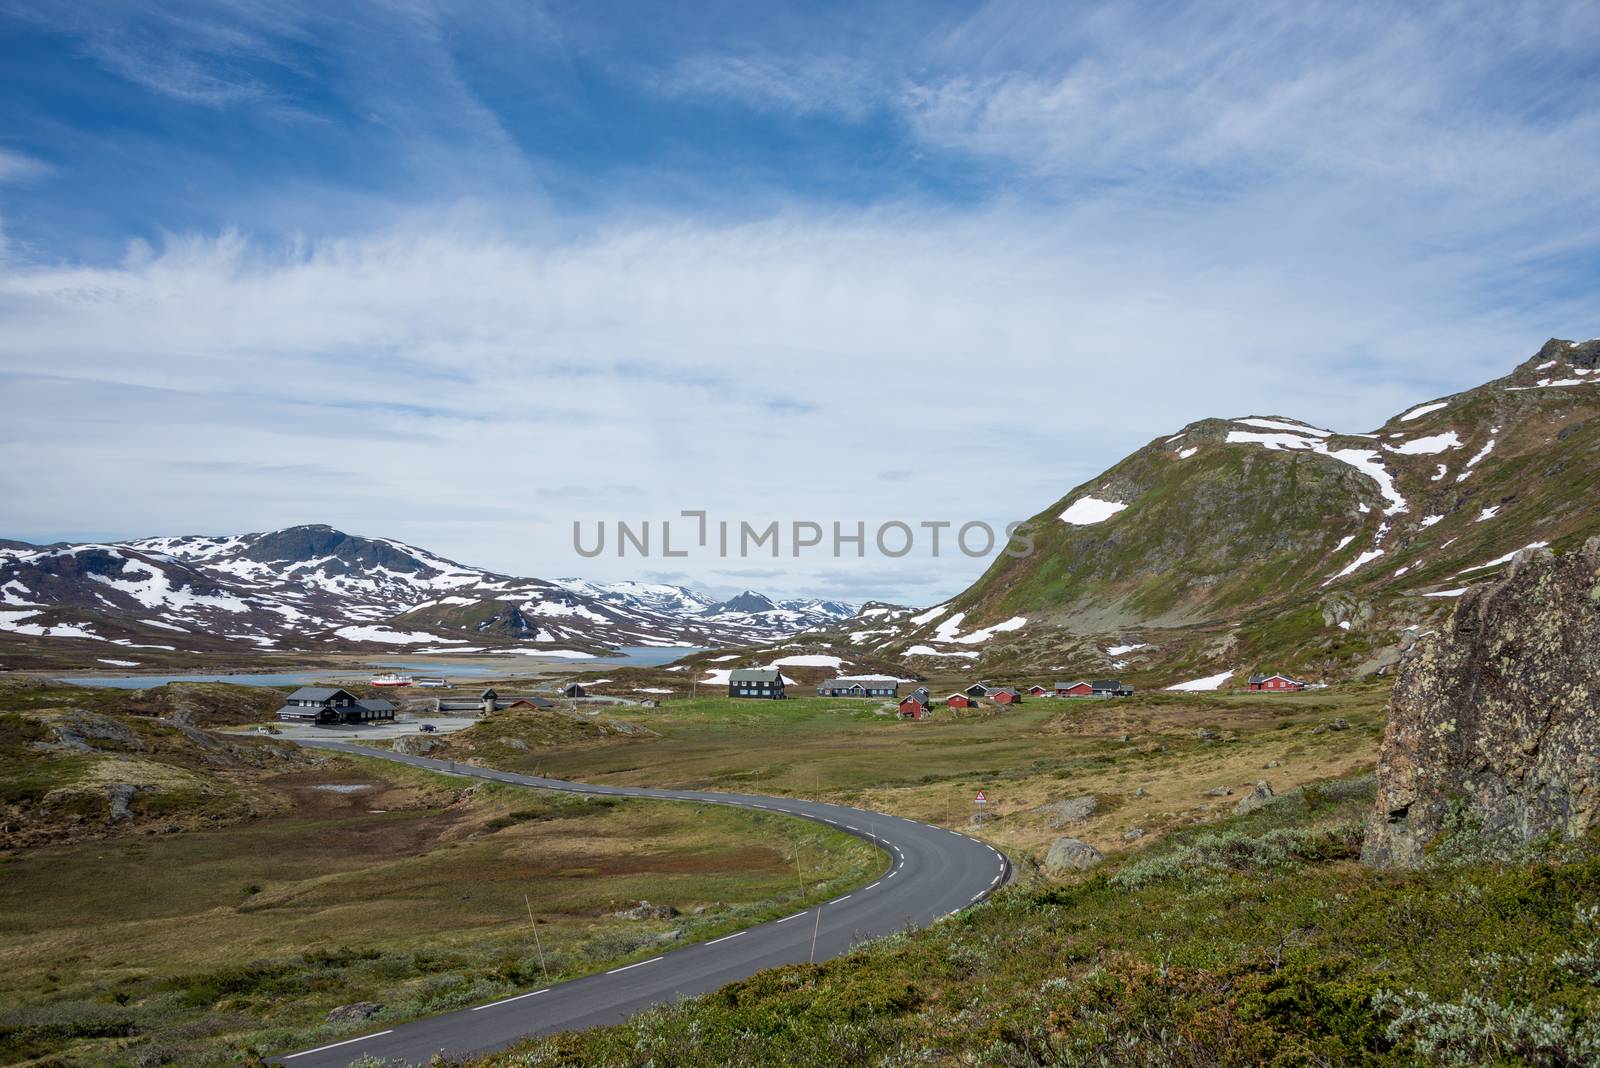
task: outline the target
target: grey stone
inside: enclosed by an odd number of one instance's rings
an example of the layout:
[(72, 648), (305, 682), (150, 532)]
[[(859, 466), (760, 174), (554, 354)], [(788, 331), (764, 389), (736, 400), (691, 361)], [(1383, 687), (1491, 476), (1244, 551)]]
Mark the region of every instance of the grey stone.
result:
[(1123, 832), (1122, 837), (1124, 841), (1133, 841), (1142, 838), (1147, 832), (1141, 827), (1133, 827)]
[(675, 917), (679, 914), (677, 909), (669, 905), (656, 905), (642, 899), (635, 906), (612, 913), (613, 917), (630, 920), (666, 919)]
[(1096, 812), (1099, 804), (1093, 795), (1083, 795), (1078, 797), (1053, 801), (1039, 806), (1032, 811), (1047, 816), (1049, 826), (1053, 829), (1057, 829), (1086, 820)]
[(131, 802), (138, 791), (138, 787), (130, 784), (110, 784), (107, 789), (110, 815), (110, 819), (115, 823), (133, 818), (129, 807)]
[(1063, 837), (1055, 840), (1049, 848), (1043, 863), (1044, 870), (1050, 875), (1059, 875), (1069, 871), (1079, 871), (1086, 870), (1098, 864), (1104, 859), (1102, 853), (1091, 845), (1078, 839)]
[(345, 1023), (356, 1022), (367, 1019), (381, 1012), (384, 1007), (382, 1004), (368, 1001), (363, 1001), (345, 1005), (339, 1006), (329, 1011), (325, 1017), (326, 1021), (332, 1023)]
[(1219, 786), (1205, 792), (1206, 796), (1222, 797), (1232, 795), (1233, 789), (1227, 786)]
[(1258, 781), (1250, 792), (1235, 805), (1233, 811), (1234, 815), (1243, 815), (1261, 807), (1274, 799), (1276, 795), (1267, 781)]

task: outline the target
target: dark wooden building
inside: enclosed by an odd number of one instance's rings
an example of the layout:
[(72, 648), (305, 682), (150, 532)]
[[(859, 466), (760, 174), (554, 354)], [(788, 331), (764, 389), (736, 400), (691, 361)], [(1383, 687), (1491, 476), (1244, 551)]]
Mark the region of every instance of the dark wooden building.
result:
[(286, 697), (284, 706), (277, 711), (276, 718), (282, 721), (327, 724), (341, 723), (348, 724), (394, 720), (395, 706), (390, 702), (381, 698), (359, 699), (347, 690), (329, 687), (301, 687)]
[(729, 677), (729, 697), (779, 699), (785, 698), (784, 685), (781, 671), (776, 668), (744, 668), (731, 671)]

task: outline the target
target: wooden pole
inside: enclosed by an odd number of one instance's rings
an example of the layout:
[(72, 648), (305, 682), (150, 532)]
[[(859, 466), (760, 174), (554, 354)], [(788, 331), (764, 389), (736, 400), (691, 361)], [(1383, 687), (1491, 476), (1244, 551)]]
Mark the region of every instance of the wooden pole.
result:
[(548, 981), (548, 969), (542, 949), (542, 943), (537, 930), (537, 925), (532, 912), (529, 897), (525, 892), (524, 899), (527, 910), (541, 965), (541, 970), (546, 981)]
[(817, 908), (816, 922), (814, 928), (813, 940), (811, 945), (810, 962), (815, 963), (815, 954), (819, 930), (820, 930), (820, 918), (822, 906), (820, 904)]

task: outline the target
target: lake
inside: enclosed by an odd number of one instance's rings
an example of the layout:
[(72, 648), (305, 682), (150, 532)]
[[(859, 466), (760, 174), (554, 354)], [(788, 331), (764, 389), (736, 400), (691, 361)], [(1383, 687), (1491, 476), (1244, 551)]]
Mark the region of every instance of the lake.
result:
[(605, 670), (627, 666), (658, 666), (704, 650), (698, 647), (666, 647), (640, 646), (618, 648), (618, 656), (579, 660), (511, 654), (482, 662), (444, 662), (424, 659), (384, 660), (362, 669), (289, 672), (224, 674), (189, 674), (63, 677), (56, 680), (77, 685), (133, 689), (159, 686), (171, 682), (221, 682), (242, 685), (277, 686), (296, 686), (325, 681), (364, 681), (376, 672), (402, 671), (418, 674), (439, 675), (454, 680), (478, 677), (509, 677), (521, 674), (516, 668), (525, 666), (528, 671), (546, 671), (555, 666), (587, 670)]

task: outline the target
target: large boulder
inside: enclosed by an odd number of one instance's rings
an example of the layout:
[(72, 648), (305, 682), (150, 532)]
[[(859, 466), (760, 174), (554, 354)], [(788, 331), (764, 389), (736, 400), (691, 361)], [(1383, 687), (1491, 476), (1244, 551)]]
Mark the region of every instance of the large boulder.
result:
[(1103, 854), (1093, 846), (1080, 840), (1067, 837), (1055, 839), (1049, 848), (1043, 863), (1044, 870), (1051, 875), (1060, 875), (1070, 871), (1086, 870), (1103, 861)]
[(1466, 592), (1442, 632), (1418, 644), (1416, 655), (1401, 665), (1392, 695), (1389, 724), (1379, 757), (1377, 802), (1363, 844), (1363, 859), (1378, 865), (1416, 867), (1432, 843), (1446, 828), (1480, 835), (1485, 848), (1509, 847), (1551, 834), (1576, 837), (1600, 819), (1600, 539), (1591, 539), (1581, 550), (1560, 559), (1545, 549), (1520, 552), (1501, 581)]

